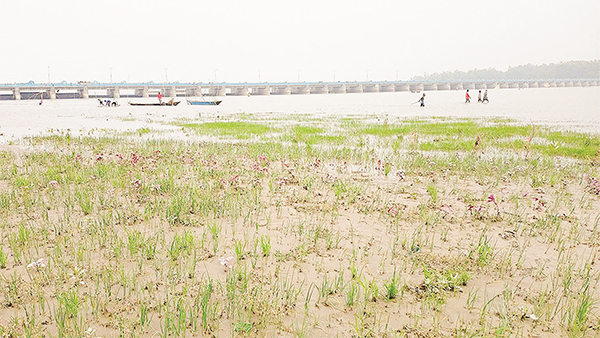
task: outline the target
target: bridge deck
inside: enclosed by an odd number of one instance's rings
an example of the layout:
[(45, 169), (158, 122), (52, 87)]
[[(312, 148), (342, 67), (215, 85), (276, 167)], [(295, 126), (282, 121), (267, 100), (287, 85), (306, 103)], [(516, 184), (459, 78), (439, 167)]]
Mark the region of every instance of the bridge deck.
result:
[(197, 96), (206, 94), (222, 96), (227, 95), (280, 95), (303, 94), (348, 93), (381, 92), (412, 91), (462, 90), (471, 89), (515, 88), (576, 87), (599, 86), (600, 79), (492, 79), (488, 80), (416, 81), (366, 81), (344, 82), (303, 82), (217, 83), (181, 83), (177, 82), (165, 83), (100, 83), (96, 82), (86, 83), (69, 83), (65, 82), (45, 84), (27, 83), (0, 84), (0, 99), (12, 99), (16, 100), (44, 98), (48, 99), (63, 98), (120, 98), (122, 94), (131, 97), (148, 97), (160, 91), (166, 96)]

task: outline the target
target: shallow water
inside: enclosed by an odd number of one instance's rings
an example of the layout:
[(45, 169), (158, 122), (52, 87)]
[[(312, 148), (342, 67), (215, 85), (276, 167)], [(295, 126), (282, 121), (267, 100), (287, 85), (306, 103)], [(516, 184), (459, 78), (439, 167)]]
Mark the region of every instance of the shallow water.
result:
[(224, 116), (242, 113), (278, 117), (282, 114), (306, 114), (346, 116), (376, 116), (388, 119), (437, 116), (461, 118), (510, 118), (526, 124), (530, 123), (553, 126), (560, 129), (600, 134), (600, 87), (578, 88), (498, 89), (488, 91), (490, 104), (477, 103), (477, 90), (470, 90), (471, 96), (475, 98), (470, 104), (464, 104), (464, 91), (436, 91), (426, 92), (426, 108), (414, 103), (422, 94), (405, 92), (389, 93), (334, 94), (234, 97), (225, 97), (220, 106), (190, 106), (185, 104), (185, 98), (176, 98), (184, 101), (177, 107), (132, 107), (127, 105), (127, 101), (154, 101), (154, 98), (146, 99), (122, 97), (119, 101), (122, 106), (114, 108), (98, 107), (96, 99), (58, 100), (45, 100), (41, 107), (38, 100), (0, 101), (0, 143), (14, 142), (31, 135), (41, 135), (49, 132), (68, 131), (73, 135), (84, 134), (100, 129), (123, 131), (142, 128), (161, 129), (175, 129), (164, 123), (182, 118), (195, 119), (199, 117)]

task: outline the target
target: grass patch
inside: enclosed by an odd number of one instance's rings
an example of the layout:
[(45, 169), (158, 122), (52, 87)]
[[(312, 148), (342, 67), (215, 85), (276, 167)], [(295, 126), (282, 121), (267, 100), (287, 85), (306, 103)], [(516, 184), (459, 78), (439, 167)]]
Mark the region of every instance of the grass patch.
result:
[(273, 131), (274, 129), (267, 125), (255, 123), (241, 122), (208, 122), (206, 123), (194, 123), (180, 124), (181, 127), (191, 129), (197, 133), (205, 135), (234, 137), (241, 139), (264, 135)]

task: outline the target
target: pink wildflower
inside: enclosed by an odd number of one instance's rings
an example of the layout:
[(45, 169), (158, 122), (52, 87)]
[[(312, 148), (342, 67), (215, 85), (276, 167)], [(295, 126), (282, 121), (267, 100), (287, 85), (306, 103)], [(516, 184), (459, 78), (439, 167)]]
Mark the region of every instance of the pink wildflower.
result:
[(131, 184), (135, 187), (133, 188), (140, 189), (142, 185), (142, 184), (141, 180), (136, 178), (134, 179), (132, 179)]
[(392, 206), (386, 211), (393, 217), (397, 216), (398, 212), (398, 208), (396, 206)]
[(139, 161), (141, 158), (142, 157), (134, 153), (131, 153), (131, 164), (136, 165)]
[(226, 272), (227, 270), (227, 268), (231, 268), (231, 266), (230, 261), (233, 260), (234, 257), (230, 256), (228, 257), (222, 257), (219, 259), (222, 266), (224, 266), (225, 270)]
[(493, 194), (491, 194), (488, 198), (488, 203), (494, 203), (494, 204), (496, 208), (497, 214), (500, 215), (499, 206)]
[(43, 268), (47, 266), (43, 263), (43, 261), (44, 259), (42, 258), (38, 260), (27, 265), (27, 268), (36, 268), (34, 269)]
[(440, 211), (442, 211), (448, 214), (451, 214), (452, 212), (453, 211), (451, 206), (447, 205), (446, 206), (445, 204), (440, 207)]
[(396, 172), (396, 176), (397, 176), (402, 180), (406, 179), (405, 178), (405, 174), (404, 170), (399, 170)]

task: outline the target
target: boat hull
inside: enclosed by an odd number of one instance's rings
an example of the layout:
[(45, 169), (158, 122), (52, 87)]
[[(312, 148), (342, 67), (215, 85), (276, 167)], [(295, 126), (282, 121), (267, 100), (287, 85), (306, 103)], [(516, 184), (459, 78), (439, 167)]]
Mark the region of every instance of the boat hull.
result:
[(134, 106), (176, 106), (182, 101), (177, 101), (175, 102), (171, 102), (153, 103), (143, 103), (129, 102), (129, 105)]
[(188, 100), (188, 104), (191, 105), (218, 105), (223, 101), (196, 101)]

